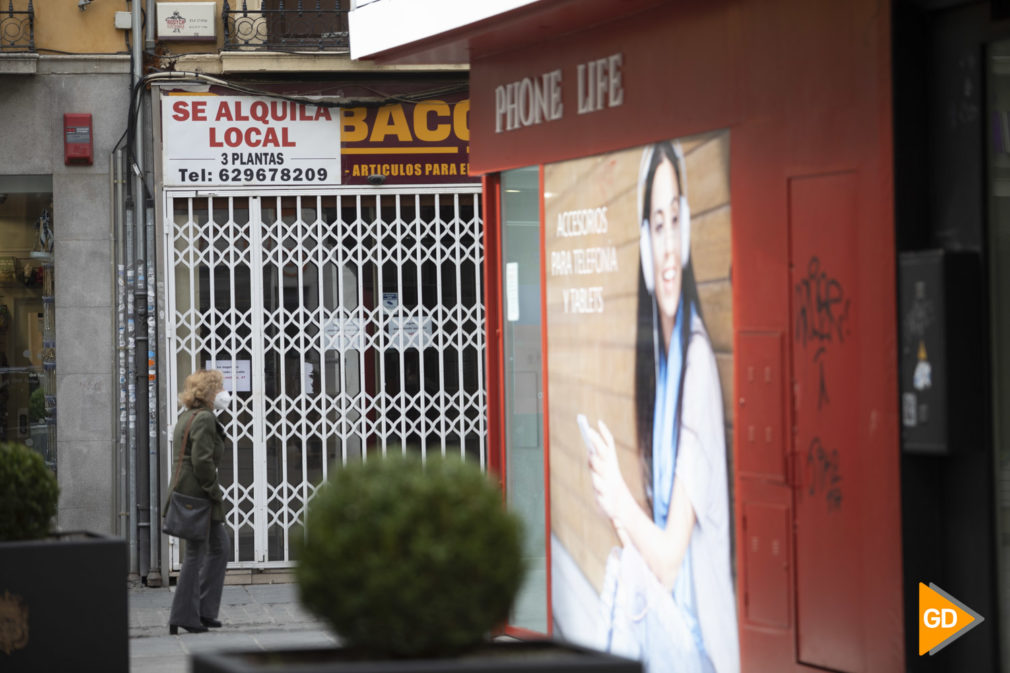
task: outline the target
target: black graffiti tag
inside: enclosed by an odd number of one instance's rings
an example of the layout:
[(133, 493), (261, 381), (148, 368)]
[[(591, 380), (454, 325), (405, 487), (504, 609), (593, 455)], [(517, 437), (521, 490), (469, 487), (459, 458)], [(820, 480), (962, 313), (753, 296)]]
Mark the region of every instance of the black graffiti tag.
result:
[(819, 258), (812, 256), (807, 267), (807, 275), (795, 287), (797, 309), (796, 318), (796, 337), (805, 348), (808, 342), (843, 342), (847, 332), (847, 323), (851, 300), (845, 297), (844, 289), (840, 281), (831, 277), (821, 269)]
[(842, 494), (839, 453), (837, 449), (828, 450), (823, 445), (819, 437), (814, 437), (809, 444), (807, 459), (808, 480), (809, 486), (808, 493), (812, 496), (823, 494), (829, 511), (840, 509), (842, 504)]
[(830, 277), (822, 268), (818, 256), (811, 256), (807, 266), (807, 274), (795, 286), (796, 319), (795, 337), (805, 349), (808, 342), (819, 345), (813, 358), (819, 369), (818, 410), (830, 401), (824, 371), (824, 361), (826, 353), (826, 345), (834, 342), (843, 343), (848, 332), (848, 322), (851, 299), (846, 297), (843, 285), (838, 279)]

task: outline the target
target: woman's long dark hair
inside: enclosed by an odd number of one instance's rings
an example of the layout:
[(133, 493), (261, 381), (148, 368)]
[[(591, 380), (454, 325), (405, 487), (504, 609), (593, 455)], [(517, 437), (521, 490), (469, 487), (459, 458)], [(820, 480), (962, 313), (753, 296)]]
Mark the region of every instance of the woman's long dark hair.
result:
[[(646, 496), (651, 510), (655, 495), (652, 491), (653, 433), (657, 367), (656, 353), (663, 345), (657, 313), (656, 300), (645, 284), (640, 262), (638, 277), (637, 327), (635, 367), (635, 403), (638, 444)], [(686, 354), (690, 339), (692, 316), (694, 312), (703, 320), (691, 259), (681, 268), (681, 292), (679, 309), (682, 313), (681, 328), (681, 355), (684, 365), (681, 370), (678, 391), (677, 423), (673, 432), (679, 432), (681, 420), (680, 412), (683, 402), (683, 388), (686, 369)], [(652, 184), (656, 170), (663, 161), (669, 161), (674, 168), (680, 193), (684, 193), (684, 179), (681, 173), (682, 167), (671, 142), (662, 142), (654, 145), (651, 160), (646, 171), (639, 223), (648, 218), (648, 206), (651, 202)]]

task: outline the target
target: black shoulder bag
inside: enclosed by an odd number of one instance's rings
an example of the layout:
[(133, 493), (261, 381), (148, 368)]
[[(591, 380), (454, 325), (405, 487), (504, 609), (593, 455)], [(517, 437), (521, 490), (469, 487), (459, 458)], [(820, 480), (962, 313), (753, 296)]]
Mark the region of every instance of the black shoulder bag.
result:
[(193, 422), (200, 411), (196, 411), (191, 417), (186, 427), (180, 450), (170, 496), (163, 520), (162, 532), (169, 535), (192, 541), (204, 541), (208, 538), (211, 519), (212, 501), (207, 498), (190, 496), (175, 491), (181, 471), (183, 456), (187, 448), (189, 432)]

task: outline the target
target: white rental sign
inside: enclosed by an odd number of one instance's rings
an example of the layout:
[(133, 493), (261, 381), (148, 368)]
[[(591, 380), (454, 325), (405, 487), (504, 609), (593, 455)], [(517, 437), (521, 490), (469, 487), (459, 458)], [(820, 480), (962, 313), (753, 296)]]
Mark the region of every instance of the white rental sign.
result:
[(219, 369), (223, 374), (225, 390), (236, 392), (251, 392), (251, 362), (248, 360), (207, 360), (204, 365), (205, 369)]
[(393, 317), (388, 320), (386, 328), (390, 344), (407, 348), (426, 348), (433, 345), (433, 322), (431, 318), (425, 317), (419, 318), (411, 316), (405, 317)]
[(235, 187), (332, 185), (340, 183), (340, 110), (276, 98), (181, 94), (162, 95), (163, 177), (165, 187), (231, 186)]
[(324, 350), (336, 350), (363, 349), (365, 333), (363, 318), (334, 316), (328, 319), (323, 327), (324, 341)]

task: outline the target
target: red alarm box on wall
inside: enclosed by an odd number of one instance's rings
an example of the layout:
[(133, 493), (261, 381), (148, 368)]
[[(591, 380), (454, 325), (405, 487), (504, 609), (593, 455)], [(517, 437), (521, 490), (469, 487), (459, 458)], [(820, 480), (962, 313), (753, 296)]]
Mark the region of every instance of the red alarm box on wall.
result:
[(93, 165), (93, 148), (92, 115), (83, 113), (64, 113), (64, 133), (65, 165)]

